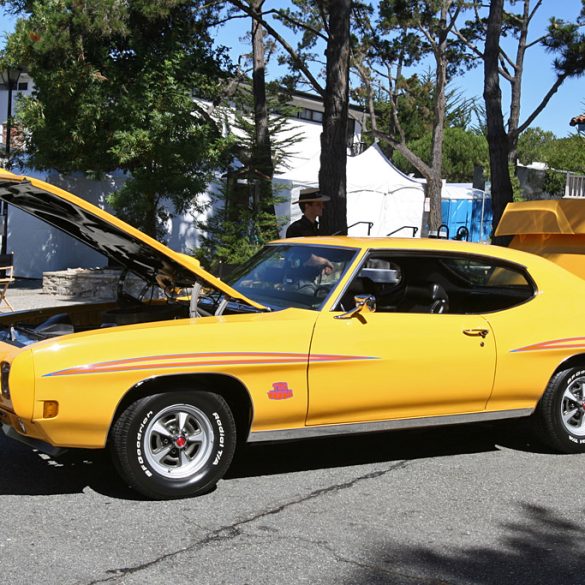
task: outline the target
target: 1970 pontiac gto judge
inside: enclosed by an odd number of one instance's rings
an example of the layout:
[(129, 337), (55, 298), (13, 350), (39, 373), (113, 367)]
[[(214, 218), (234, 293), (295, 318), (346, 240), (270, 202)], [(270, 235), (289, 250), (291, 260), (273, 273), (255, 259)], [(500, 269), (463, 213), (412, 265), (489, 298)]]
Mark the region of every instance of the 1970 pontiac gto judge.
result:
[[(128, 484), (150, 498), (174, 498), (201, 494), (214, 486), (227, 470), (238, 442), (300, 437), (533, 416), (543, 440), (562, 452), (585, 452), (585, 282), (578, 274), (576, 256), (558, 241), (564, 235), (579, 239), (579, 228), (551, 219), (556, 249), (547, 248), (543, 221), (501, 223), (512, 231), (522, 223), (516, 248), (530, 244), (537, 253), (461, 242), (421, 239), (326, 237), (272, 242), (223, 282), (202, 269), (195, 260), (171, 250), (87, 202), (41, 181), (1, 172), (0, 198), (90, 245), (124, 270), (116, 302), (0, 315), (0, 420), (5, 434), (55, 454), (62, 448), (110, 448), (117, 469)], [(554, 206), (531, 214), (559, 220), (564, 210)]]

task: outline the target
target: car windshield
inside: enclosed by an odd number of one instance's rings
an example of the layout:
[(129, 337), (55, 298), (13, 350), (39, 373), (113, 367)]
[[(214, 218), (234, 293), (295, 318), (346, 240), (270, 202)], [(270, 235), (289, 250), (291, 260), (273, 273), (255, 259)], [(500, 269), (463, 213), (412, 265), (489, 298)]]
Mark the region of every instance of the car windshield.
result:
[(246, 296), (262, 304), (274, 309), (293, 307), (318, 310), (335, 287), (357, 254), (357, 249), (324, 246), (290, 244), (292, 245), (269, 245), (262, 250), (226, 279), (227, 283)]

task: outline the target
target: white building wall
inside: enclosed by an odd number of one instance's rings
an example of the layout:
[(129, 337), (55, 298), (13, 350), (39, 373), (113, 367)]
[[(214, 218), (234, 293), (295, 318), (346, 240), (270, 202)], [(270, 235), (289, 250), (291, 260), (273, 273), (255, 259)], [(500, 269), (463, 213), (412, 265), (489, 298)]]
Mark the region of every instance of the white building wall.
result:
[[(104, 267), (107, 263), (106, 258), (84, 244), (26, 213), (10, 205), (8, 211), (8, 228), (7, 251), (14, 253), (15, 275), (19, 277), (32, 278), (40, 278), (43, 272), (79, 267)], [(105, 197), (122, 184), (124, 179), (122, 175), (109, 177), (102, 181), (92, 181), (81, 175), (74, 175), (66, 178), (57, 173), (42, 173), (27, 169), (14, 169), (14, 172), (28, 175), (48, 182), (80, 196), (99, 207), (105, 208)]]

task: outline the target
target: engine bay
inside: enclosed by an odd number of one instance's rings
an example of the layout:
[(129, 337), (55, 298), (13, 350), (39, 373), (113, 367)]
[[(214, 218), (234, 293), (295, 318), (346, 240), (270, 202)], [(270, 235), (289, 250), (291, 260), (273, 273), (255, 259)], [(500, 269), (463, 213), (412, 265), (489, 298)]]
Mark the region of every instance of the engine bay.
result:
[(185, 318), (189, 316), (189, 303), (161, 301), (150, 303), (139, 303), (117, 302), (66, 306), (17, 313), (0, 317), (0, 341), (21, 347), (43, 340), (79, 332), (117, 326)]
[(0, 341), (21, 347), (43, 340), (70, 334), (104, 328), (190, 317), (190, 290), (162, 289), (155, 278), (149, 281), (129, 272), (123, 272), (118, 283), (117, 298), (111, 301), (93, 302), (46, 308), (0, 315)]

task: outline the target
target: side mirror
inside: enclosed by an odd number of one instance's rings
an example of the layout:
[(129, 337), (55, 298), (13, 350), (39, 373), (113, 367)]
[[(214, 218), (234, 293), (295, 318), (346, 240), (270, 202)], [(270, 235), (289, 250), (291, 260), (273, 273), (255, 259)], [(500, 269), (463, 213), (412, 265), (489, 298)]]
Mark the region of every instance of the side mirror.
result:
[(364, 313), (372, 313), (376, 311), (376, 301), (375, 296), (371, 295), (357, 295), (354, 297), (355, 307), (349, 311), (340, 315), (333, 317), (336, 319), (348, 319), (353, 317), (354, 315)]

